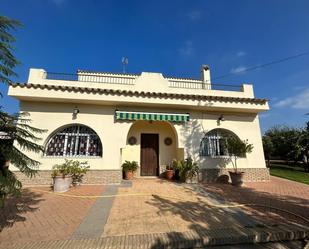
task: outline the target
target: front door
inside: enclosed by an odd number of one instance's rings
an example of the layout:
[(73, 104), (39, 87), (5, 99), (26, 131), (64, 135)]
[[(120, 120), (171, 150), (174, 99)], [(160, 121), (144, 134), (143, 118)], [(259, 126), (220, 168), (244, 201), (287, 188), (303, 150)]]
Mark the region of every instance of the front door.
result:
[(158, 162), (159, 160), (159, 138), (158, 134), (141, 134), (141, 176), (157, 176), (159, 172)]

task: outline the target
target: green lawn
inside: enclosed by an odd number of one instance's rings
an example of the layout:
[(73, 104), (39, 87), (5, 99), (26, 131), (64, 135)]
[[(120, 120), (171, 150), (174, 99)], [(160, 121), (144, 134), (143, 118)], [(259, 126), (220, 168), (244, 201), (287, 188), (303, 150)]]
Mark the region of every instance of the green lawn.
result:
[(270, 168), (270, 173), (271, 175), (279, 177), (284, 178), (295, 181), (307, 184), (309, 185), (309, 173), (305, 173), (303, 169), (298, 167), (293, 167), (285, 165), (274, 165), (272, 164)]

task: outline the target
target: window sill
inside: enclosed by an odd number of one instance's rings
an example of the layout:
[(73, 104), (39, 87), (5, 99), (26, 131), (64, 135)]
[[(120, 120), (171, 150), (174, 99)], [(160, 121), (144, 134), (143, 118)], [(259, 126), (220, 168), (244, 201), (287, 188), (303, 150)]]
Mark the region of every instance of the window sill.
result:
[(60, 158), (64, 159), (68, 158), (73, 159), (95, 159), (104, 158), (101, 156), (44, 156), (41, 158), (46, 159), (57, 158), (62, 159)]
[(220, 159), (228, 159), (231, 157), (227, 156), (199, 156), (203, 158)]

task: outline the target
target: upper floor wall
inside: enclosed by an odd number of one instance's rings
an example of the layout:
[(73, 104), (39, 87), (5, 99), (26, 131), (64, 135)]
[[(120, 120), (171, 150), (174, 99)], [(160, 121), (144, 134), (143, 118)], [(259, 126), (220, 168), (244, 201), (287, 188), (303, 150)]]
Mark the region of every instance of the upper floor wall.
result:
[(195, 109), (217, 111), (258, 113), (269, 109), (267, 99), (255, 99), (252, 85), (244, 84), (240, 86), (230, 85), (220, 85), (211, 83), (210, 73), (208, 66), (202, 66), (201, 80), (191, 79), (165, 77), (160, 73), (143, 72), (139, 75), (106, 73), (100, 72), (79, 71), (75, 74), (49, 73), (42, 69), (30, 69), (29, 77), (27, 84), (12, 84), (9, 89), (9, 95), (21, 100), (45, 102), (65, 102), (94, 104), (111, 105), (119, 107), (137, 105), (152, 107), (159, 107), (175, 108), (186, 110)]
[(100, 72), (95, 72), (78, 70), (76, 74), (53, 73), (47, 72), (43, 69), (30, 69), (28, 80), (28, 83), (33, 84), (40, 84), (68, 86), (91, 87), (95, 88), (119, 90), (128, 90), (150, 92), (188, 94), (193, 94), (213, 96), (220, 96), (250, 98), (254, 98), (253, 86), (248, 84), (238, 85), (211, 84), (210, 71), (208, 66), (203, 66), (201, 72), (201, 79), (178, 78), (170, 77), (164, 77), (161, 73), (143, 72), (139, 75), (135, 74), (119, 74)]

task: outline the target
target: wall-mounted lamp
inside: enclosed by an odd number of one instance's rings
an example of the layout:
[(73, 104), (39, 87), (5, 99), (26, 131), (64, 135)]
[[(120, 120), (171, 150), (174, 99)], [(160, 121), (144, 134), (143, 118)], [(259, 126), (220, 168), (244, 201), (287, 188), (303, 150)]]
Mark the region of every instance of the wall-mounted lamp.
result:
[(72, 119), (76, 119), (77, 117), (77, 115), (80, 111), (76, 106), (73, 110)]
[(221, 121), (225, 121), (225, 119), (223, 115), (224, 114), (221, 114), (218, 119), (219, 123)]
[(221, 122), (225, 121), (225, 119), (222, 113), (218, 118), (217, 120), (217, 124), (220, 125), (220, 121)]
[(78, 108), (76, 106), (73, 111), (73, 114), (76, 115), (80, 112)]

